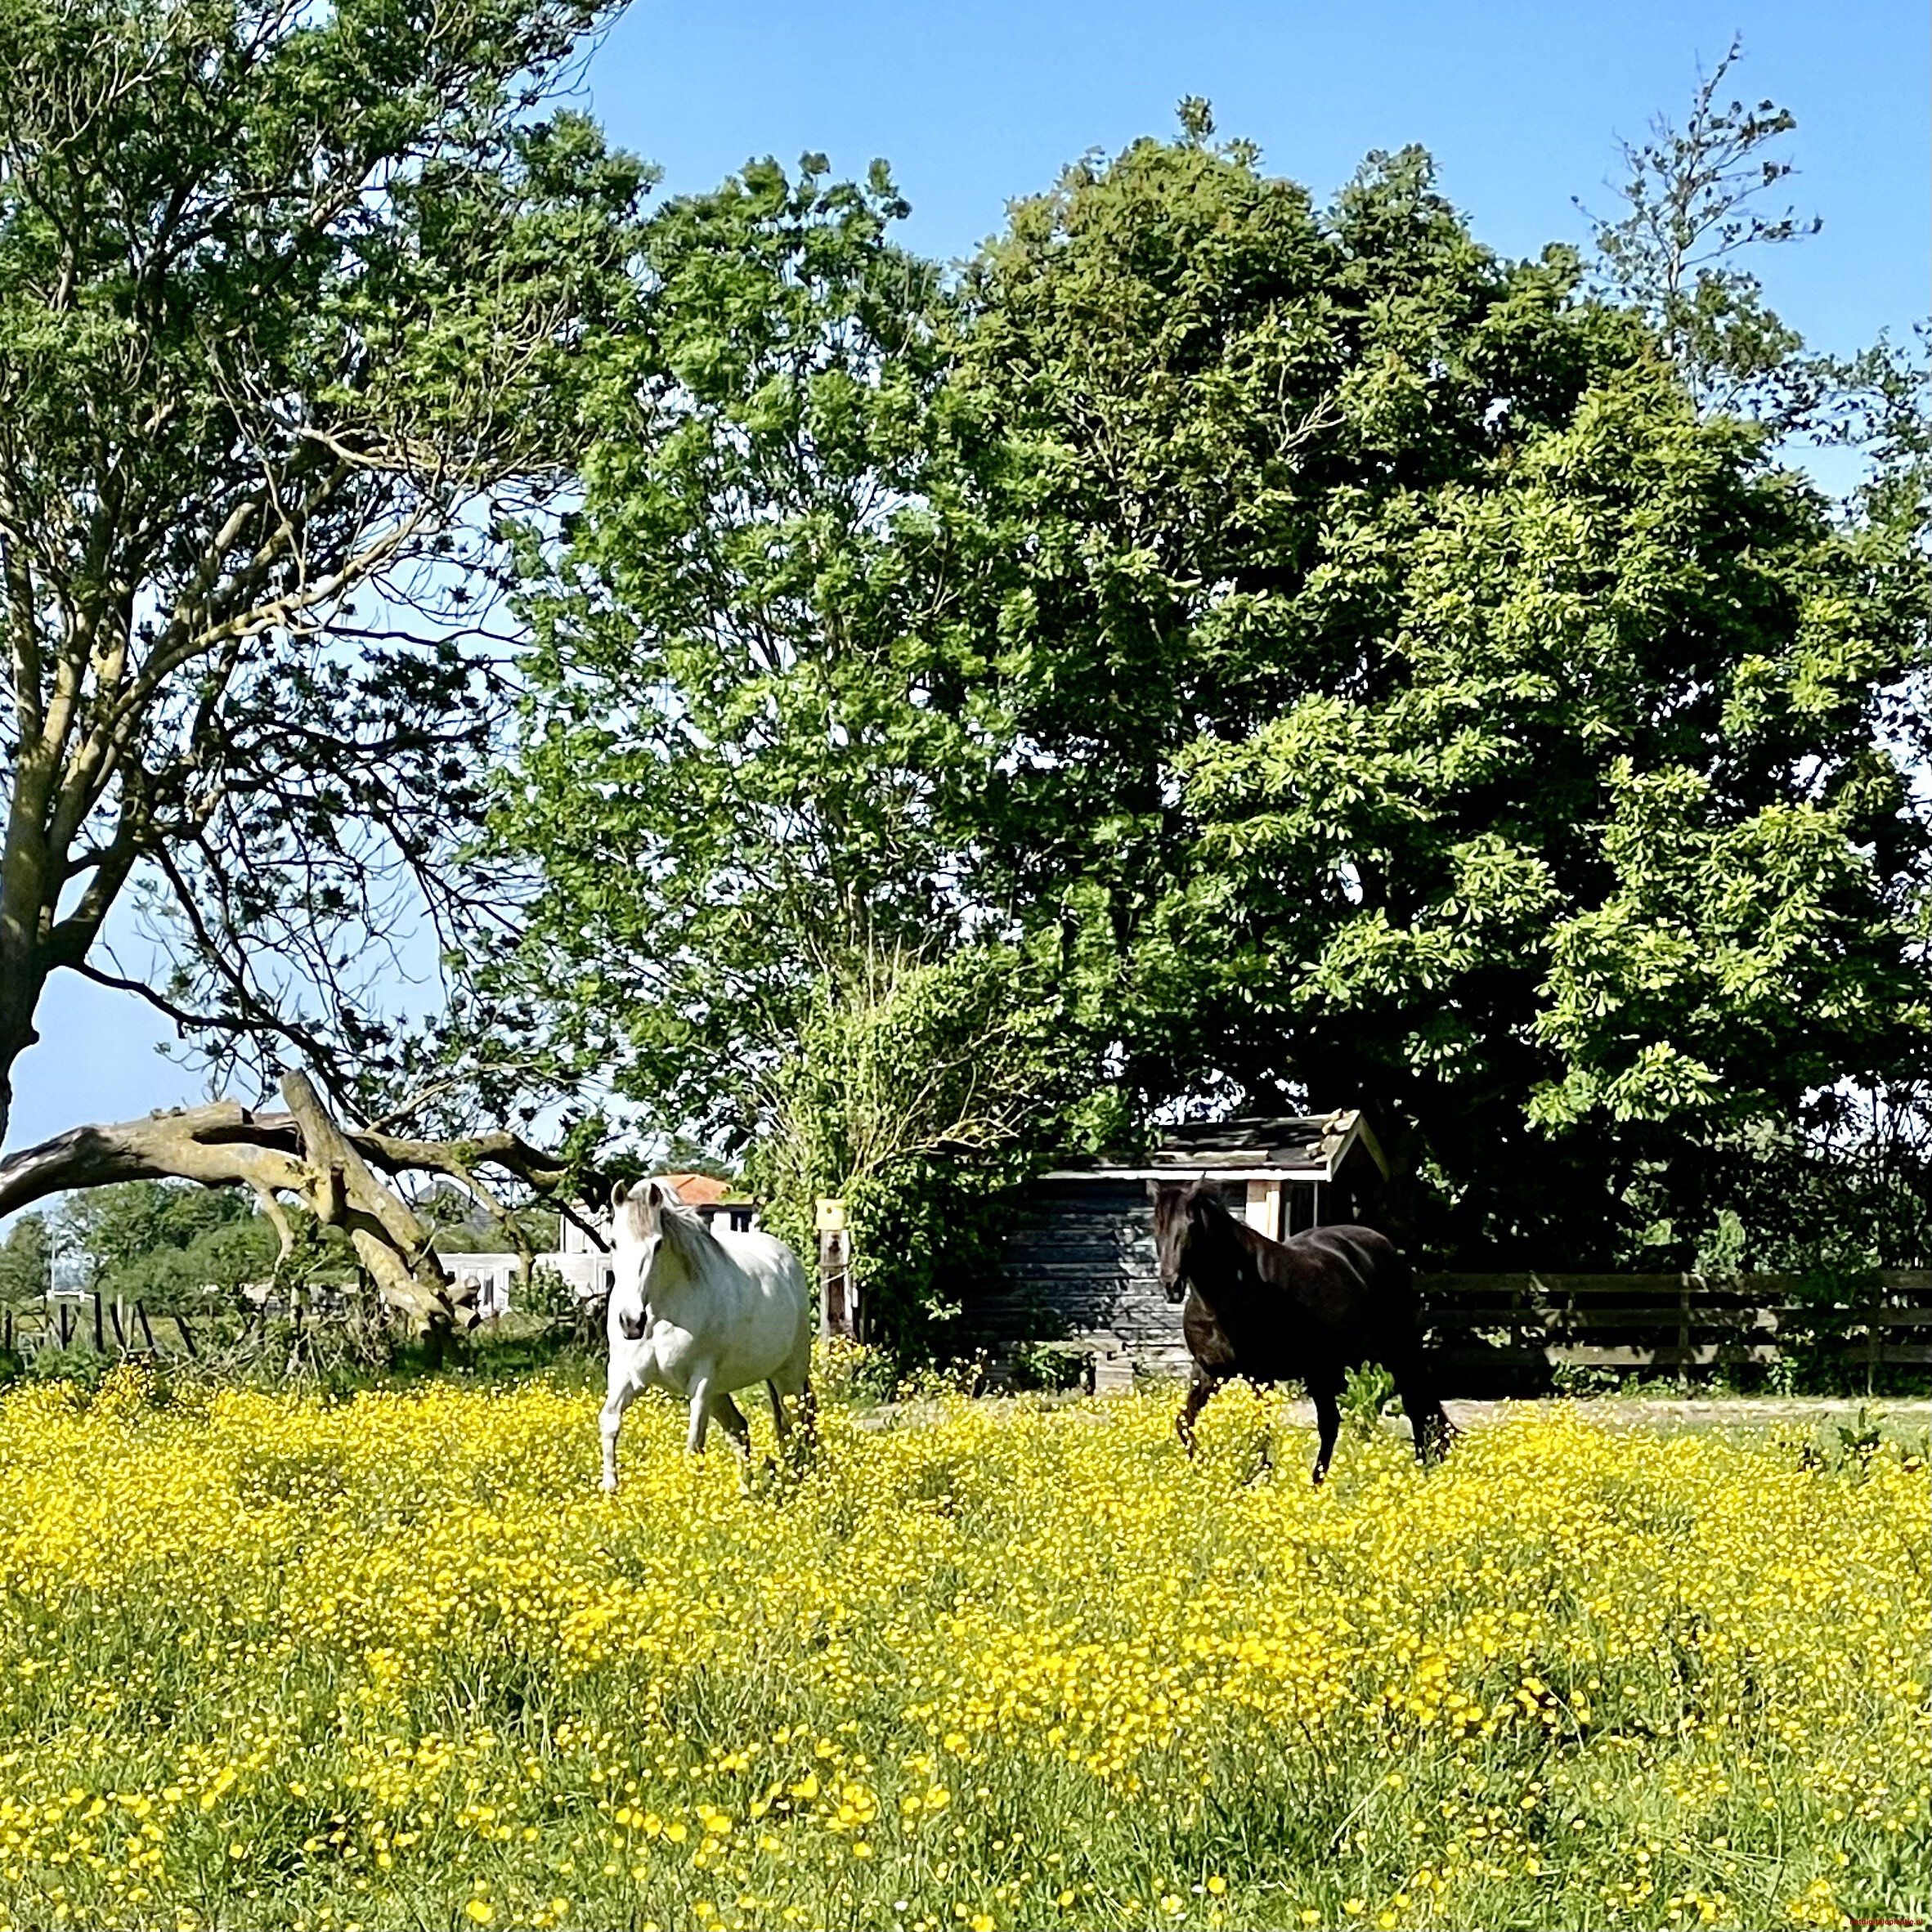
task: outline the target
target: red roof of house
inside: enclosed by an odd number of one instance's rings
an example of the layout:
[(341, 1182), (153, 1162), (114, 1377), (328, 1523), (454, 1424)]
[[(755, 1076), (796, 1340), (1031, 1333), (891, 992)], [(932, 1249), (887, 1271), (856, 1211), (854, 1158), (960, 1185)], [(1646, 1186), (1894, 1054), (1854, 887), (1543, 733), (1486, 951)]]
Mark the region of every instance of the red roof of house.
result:
[(730, 1191), (730, 1183), (710, 1176), (686, 1172), (661, 1174), (656, 1178), (670, 1186), (684, 1204), (693, 1207), (706, 1205), (719, 1201)]

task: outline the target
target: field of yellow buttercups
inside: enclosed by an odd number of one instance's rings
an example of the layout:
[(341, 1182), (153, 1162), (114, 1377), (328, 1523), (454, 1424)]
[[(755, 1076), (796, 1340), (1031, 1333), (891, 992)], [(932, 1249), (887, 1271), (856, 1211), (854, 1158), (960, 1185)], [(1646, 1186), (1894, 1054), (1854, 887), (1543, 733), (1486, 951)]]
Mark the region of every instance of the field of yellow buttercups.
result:
[(681, 1413), (655, 1399), (632, 1410), (620, 1494), (597, 1494), (596, 1396), (537, 1383), (500, 1393), (447, 1385), (346, 1401), (158, 1385), (125, 1369), (91, 1397), (58, 1384), (0, 1397), (0, 1926), (387, 1927), (1124, 1927), (1838, 1925), (1928, 1910), (1928, 1477), (1922, 1443), (1819, 1450), (1794, 1432), (1658, 1434), (1603, 1427), (1573, 1406), (1535, 1405), (1464, 1437), (1442, 1468), (1419, 1471), (1399, 1438), (1345, 1439), (1328, 1486), (1307, 1486), (1307, 1434), (1280, 1428), (1276, 1400), (1237, 1388), (1209, 1409), (1192, 1464), (1175, 1444), (1168, 1392), (1047, 1406), (939, 1396), (883, 1418), (827, 1402), (816, 1461), (743, 1491), (728, 1454), (684, 1455)]

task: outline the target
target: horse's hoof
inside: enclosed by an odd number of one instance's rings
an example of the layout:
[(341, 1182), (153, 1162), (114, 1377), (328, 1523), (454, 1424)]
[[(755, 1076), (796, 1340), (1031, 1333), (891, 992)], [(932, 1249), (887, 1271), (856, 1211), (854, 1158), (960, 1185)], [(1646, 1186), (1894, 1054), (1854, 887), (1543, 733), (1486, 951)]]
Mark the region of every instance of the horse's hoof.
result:
[(618, 1487), (617, 1479), (612, 1475), (600, 1478), (599, 1486), (601, 1492), (607, 1495), (615, 1494)]

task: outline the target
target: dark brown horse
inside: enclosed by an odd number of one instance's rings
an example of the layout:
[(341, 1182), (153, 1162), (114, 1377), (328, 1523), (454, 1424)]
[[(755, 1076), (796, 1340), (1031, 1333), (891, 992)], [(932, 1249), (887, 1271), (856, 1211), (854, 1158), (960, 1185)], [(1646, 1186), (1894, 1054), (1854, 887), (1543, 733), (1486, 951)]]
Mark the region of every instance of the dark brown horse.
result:
[(1185, 1301), (1182, 1329), (1195, 1364), (1192, 1381), (1177, 1428), (1191, 1455), (1195, 1419), (1218, 1385), (1237, 1376), (1264, 1383), (1299, 1379), (1316, 1406), (1320, 1441), (1312, 1478), (1320, 1484), (1331, 1460), (1340, 1423), (1339, 1398), (1348, 1369), (1376, 1360), (1392, 1373), (1413, 1429), (1417, 1457), (1425, 1463), (1445, 1452), (1455, 1430), (1435, 1396), (1421, 1351), (1411, 1270), (1392, 1242), (1374, 1230), (1356, 1226), (1319, 1226), (1279, 1243), (1234, 1218), (1214, 1184), (1205, 1180), (1156, 1187), (1154, 1221), (1161, 1279), (1170, 1302)]

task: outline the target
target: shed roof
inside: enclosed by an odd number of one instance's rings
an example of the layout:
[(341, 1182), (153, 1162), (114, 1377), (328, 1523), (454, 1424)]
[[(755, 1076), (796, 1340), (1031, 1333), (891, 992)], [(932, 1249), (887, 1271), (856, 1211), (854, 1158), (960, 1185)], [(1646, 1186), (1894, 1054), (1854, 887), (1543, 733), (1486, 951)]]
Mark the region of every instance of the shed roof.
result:
[(1333, 1179), (1353, 1147), (1361, 1145), (1386, 1177), (1389, 1171), (1386, 1158), (1358, 1109), (1343, 1109), (1317, 1116), (1250, 1116), (1217, 1122), (1180, 1123), (1163, 1129), (1162, 1140), (1141, 1157), (1105, 1156), (1062, 1164), (1045, 1177), (1056, 1180), (1186, 1177), (1200, 1174), (1217, 1177), (1316, 1181)]

